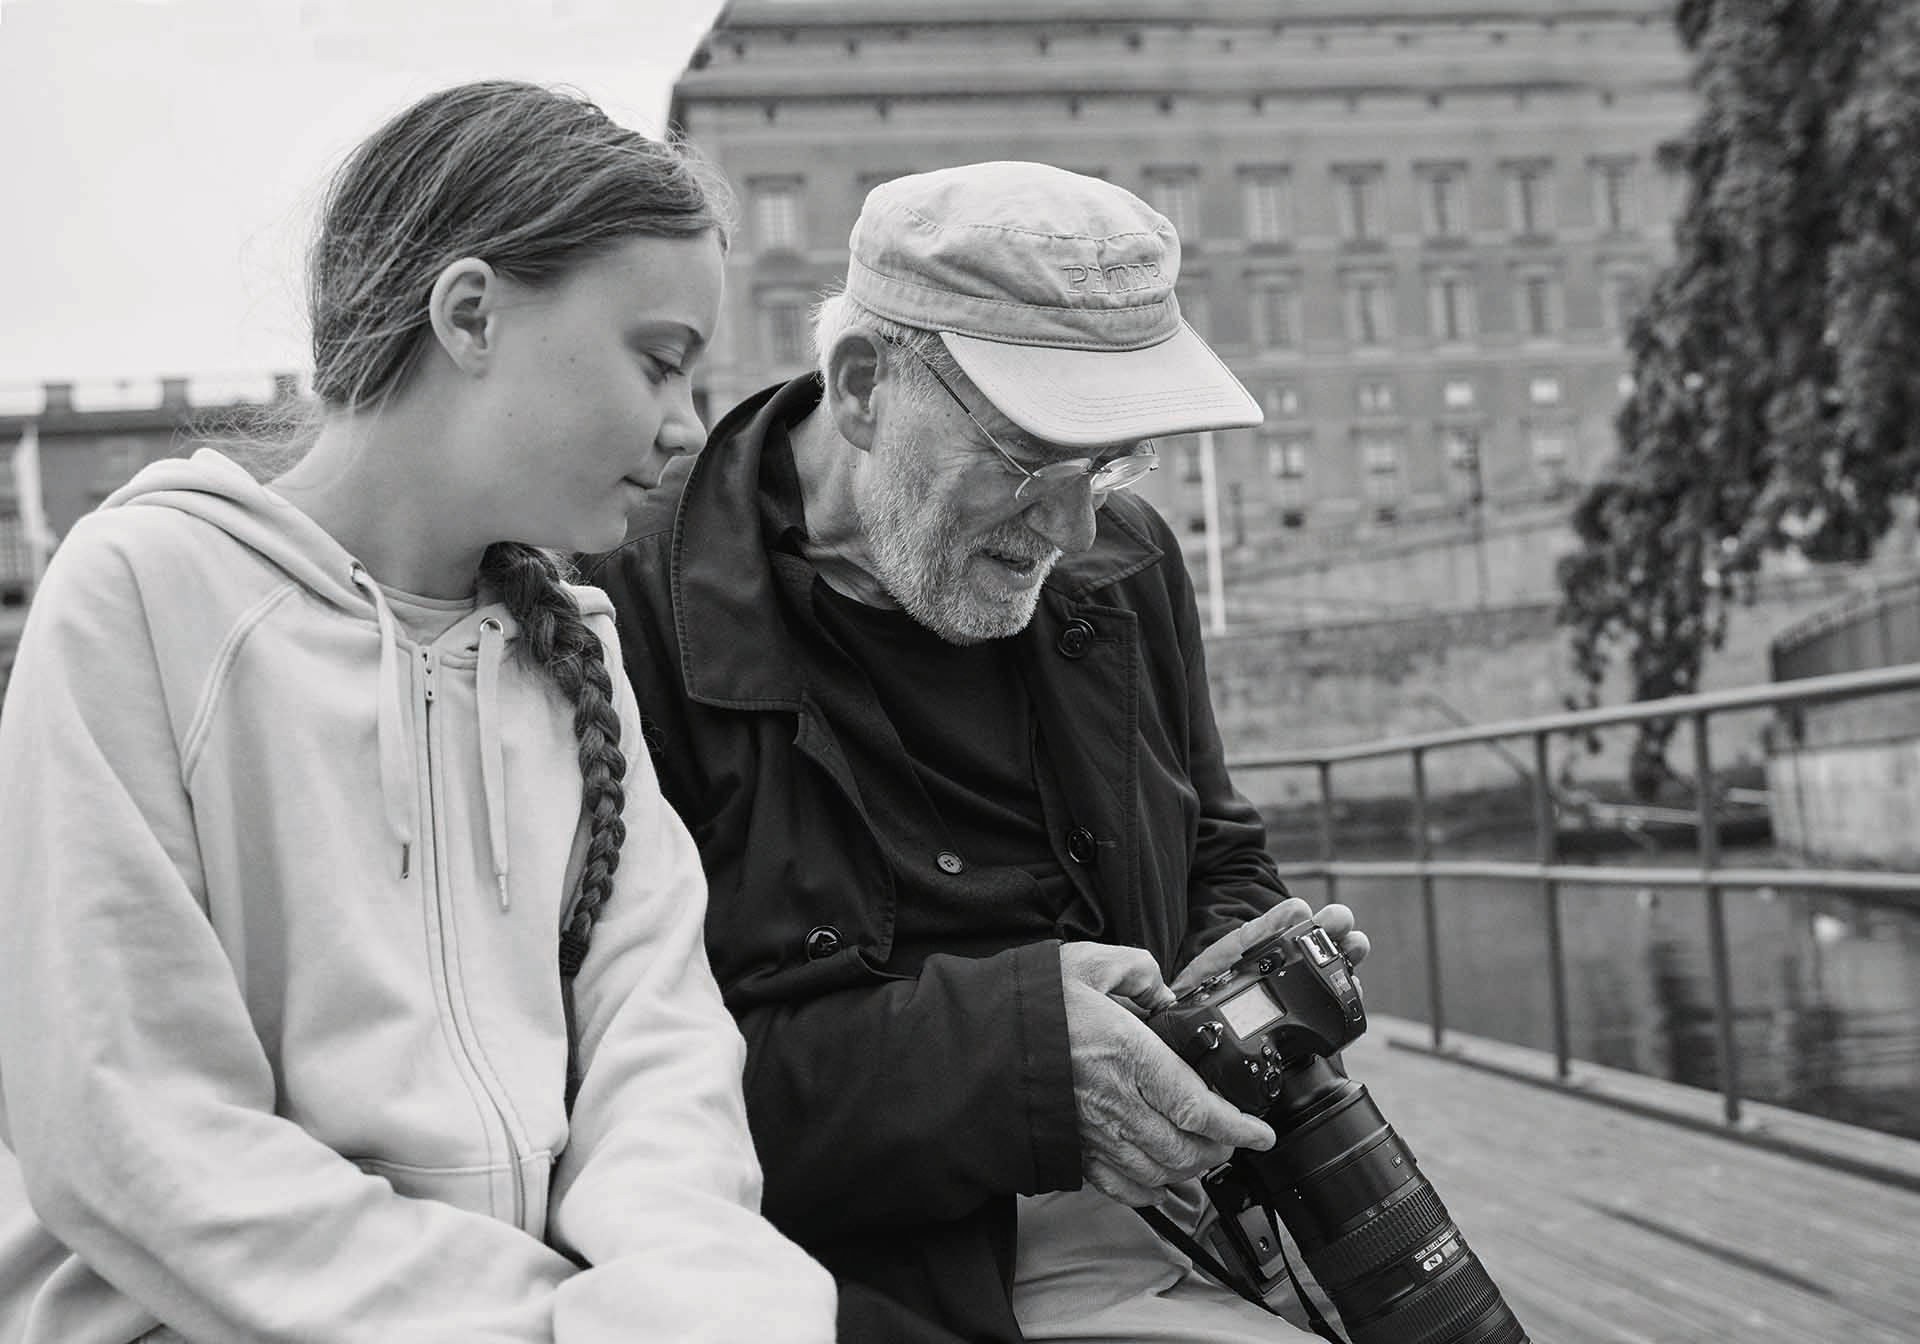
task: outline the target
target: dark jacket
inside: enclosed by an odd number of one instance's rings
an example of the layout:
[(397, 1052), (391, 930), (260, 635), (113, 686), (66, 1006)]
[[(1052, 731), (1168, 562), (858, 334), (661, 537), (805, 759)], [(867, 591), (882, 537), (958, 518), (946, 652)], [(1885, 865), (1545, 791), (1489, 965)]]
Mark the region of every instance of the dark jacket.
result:
[[(721, 421), (691, 471), (658, 493), (659, 518), (588, 574), (610, 593), (663, 787), (698, 841), (710, 882), (708, 944), (715, 971), (748, 1041), (748, 1111), (766, 1173), (765, 1212), (869, 1303), (868, 1288), (971, 1340), (1019, 1340), (1008, 1300), (1015, 1195), (1078, 1188), (1082, 1173), (1056, 941), (977, 958), (931, 955), (911, 979), (889, 968), (896, 890), (845, 757), (792, 655), (783, 595), (804, 590), (811, 568), (797, 555), (770, 552), (760, 505), (762, 451), (819, 403), (819, 383), (809, 377), (758, 394)], [(1060, 844), (1104, 913), (1105, 940), (1148, 948), (1166, 972), (1282, 895), (1256, 811), (1231, 788), (1210, 703), (1195, 598), (1172, 531), (1146, 503), (1121, 492), (1102, 509), (1093, 547), (1056, 565), (1030, 628), (1013, 638), (1066, 810)], [(897, 1327), (856, 1322), (843, 1310), (843, 1340), (906, 1338)]]

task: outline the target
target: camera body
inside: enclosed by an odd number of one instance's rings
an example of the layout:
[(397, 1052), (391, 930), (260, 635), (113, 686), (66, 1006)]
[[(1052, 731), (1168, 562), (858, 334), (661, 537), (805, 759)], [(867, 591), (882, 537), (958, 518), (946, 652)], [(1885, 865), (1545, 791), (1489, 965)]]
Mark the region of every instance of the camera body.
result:
[(1310, 1058), (1330, 1056), (1360, 1036), (1367, 1026), (1359, 985), (1343, 955), (1324, 930), (1309, 920), (1273, 935), (1245, 951), (1231, 967), (1205, 981), (1149, 1018), (1149, 1026), (1216, 1091), (1243, 1111), (1260, 1116), (1282, 1098), (1287, 1074)]
[(1359, 983), (1329, 934), (1309, 920), (1253, 944), (1229, 967), (1148, 1018), (1148, 1025), (1222, 1097), (1273, 1126), (1277, 1141), (1268, 1152), (1241, 1150), (1202, 1182), (1219, 1217), (1210, 1236), (1222, 1255), (1261, 1297), (1285, 1279), (1288, 1268), (1278, 1227), (1284, 1225), (1356, 1344), (1527, 1344), (1527, 1336), (1401, 1138), (1381, 1115), (1364, 1086), (1346, 1077), (1331, 1058), (1366, 1030)]

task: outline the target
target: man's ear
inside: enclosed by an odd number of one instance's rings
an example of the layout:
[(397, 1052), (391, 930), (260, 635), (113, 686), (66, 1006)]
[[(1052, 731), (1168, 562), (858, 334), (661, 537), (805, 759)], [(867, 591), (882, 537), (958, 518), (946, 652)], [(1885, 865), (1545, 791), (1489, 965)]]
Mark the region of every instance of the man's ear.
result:
[(429, 297), (429, 320), (437, 341), (458, 369), (474, 376), (484, 372), (491, 360), (497, 342), (496, 316), (501, 297), (502, 281), (487, 262), (469, 256), (448, 264), (437, 277)]
[(826, 399), (830, 414), (840, 434), (863, 451), (870, 449), (876, 435), (877, 405), (886, 359), (891, 352), (871, 333), (855, 329), (844, 332), (835, 340), (827, 362)]

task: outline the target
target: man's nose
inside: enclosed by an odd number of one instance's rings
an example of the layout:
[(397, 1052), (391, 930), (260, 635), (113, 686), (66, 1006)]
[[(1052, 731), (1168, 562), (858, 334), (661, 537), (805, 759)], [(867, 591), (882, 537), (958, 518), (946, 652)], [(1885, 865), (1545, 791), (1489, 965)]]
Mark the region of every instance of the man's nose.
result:
[(1027, 511), (1027, 525), (1066, 555), (1085, 551), (1093, 543), (1096, 527), (1096, 512), (1103, 498), (1091, 489), (1090, 477), (1082, 475), (1046, 491)]

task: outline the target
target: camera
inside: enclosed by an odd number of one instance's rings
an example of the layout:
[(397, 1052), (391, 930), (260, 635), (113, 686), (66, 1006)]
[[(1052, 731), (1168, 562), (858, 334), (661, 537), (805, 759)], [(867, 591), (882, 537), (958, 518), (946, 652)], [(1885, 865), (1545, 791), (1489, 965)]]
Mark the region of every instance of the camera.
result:
[(1277, 1141), (1268, 1152), (1241, 1150), (1202, 1181), (1219, 1216), (1212, 1239), (1262, 1296), (1284, 1279), (1287, 1268), (1275, 1219), (1290, 1232), (1311, 1272), (1339, 1313), (1353, 1344), (1528, 1344), (1528, 1337), (1418, 1166), (1411, 1150), (1381, 1115), (1364, 1086), (1347, 1078), (1332, 1057), (1366, 1030), (1360, 988), (1348, 963), (1323, 928), (1306, 920), (1249, 947), (1232, 966), (1148, 1017), (1148, 1025), (1222, 1097), (1271, 1124)]

